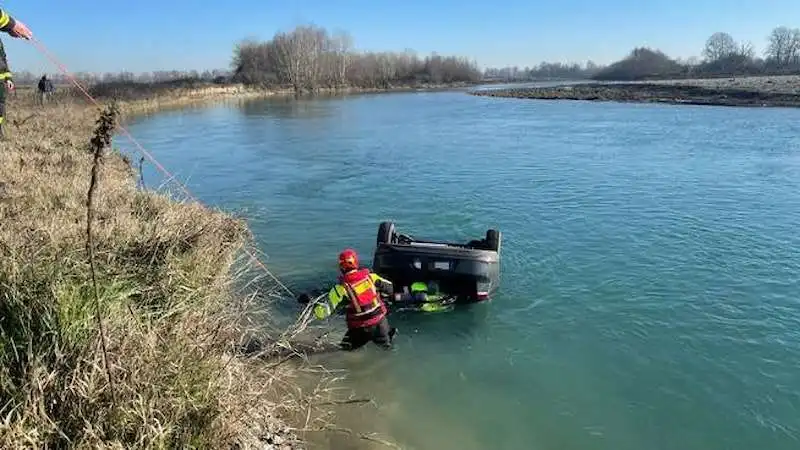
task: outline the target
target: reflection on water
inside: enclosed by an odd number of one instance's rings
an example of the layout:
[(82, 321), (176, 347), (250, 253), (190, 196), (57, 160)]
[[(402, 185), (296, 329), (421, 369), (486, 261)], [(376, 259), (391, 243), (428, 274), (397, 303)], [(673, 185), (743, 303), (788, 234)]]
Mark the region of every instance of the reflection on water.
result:
[[(237, 109), (244, 115), (250, 117), (267, 117), (275, 119), (312, 119), (335, 116), (335, 112), (320, 102), (325, 100), (321, 98), (298, 97), (292, 96), (277, 96), (268, 102), (261, 100), (246, 100), (239, 103)], [(330, 96), (331, 100), (337, 98), (336, 96)]]

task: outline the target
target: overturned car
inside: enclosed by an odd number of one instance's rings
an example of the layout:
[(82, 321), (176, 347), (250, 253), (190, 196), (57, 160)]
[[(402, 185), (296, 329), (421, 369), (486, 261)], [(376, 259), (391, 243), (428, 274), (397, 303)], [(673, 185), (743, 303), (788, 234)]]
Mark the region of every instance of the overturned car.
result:
[(483, 239), (460, 243), (434, 241), (417, 239), (405, 234), (397, 232), (393, 222), (384, 222), (379, 225), (373, 261), (372, 271), (392, 281), (396, 289), (410, 286), (416, 282), (430, 283), (437, 286), (439, 293), (453, 298), (460, 303), (472, 303), (487, 300), (499, 288), (500, 274), (500, 256), (502, 236), (498, 230), (489, 229)]

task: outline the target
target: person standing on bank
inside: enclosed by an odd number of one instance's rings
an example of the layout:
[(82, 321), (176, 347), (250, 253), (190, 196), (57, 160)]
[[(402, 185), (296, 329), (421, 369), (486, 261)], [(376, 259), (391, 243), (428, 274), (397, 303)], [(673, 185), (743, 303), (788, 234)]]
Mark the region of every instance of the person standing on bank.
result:
[[(3, 84), (0, 88), (0, 139), (4, 139), (5, 135), (4, 131), (6, 112), (6, 102), (8, 93), (14, 91), (14, 85), (11, 74), (2, 40), (0, 40), (0, 80)], [(0, 9), (0, 31), (4, 32), (15, 38), (20, 38), (28, 40), (32, 38), (32, 33), (25, 24), (9, 15), (4, 9)]]
[(47, 101), (50, 95), (52, 95), (54, 88), (51, 80), (49, 80), (45, 74), (40, 79), (37, 86), (39, 103), (40, 105), (44, 105)]

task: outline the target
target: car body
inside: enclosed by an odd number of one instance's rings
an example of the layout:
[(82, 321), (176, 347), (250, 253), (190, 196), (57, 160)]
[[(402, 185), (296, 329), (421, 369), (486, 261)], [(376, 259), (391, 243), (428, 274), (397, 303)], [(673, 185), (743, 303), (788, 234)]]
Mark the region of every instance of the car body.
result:
[(502, 235), (498, 230), (489, 229), (483, 239), (470, 241), (466, 244), (415, 239), (408, 235), (397, 233), (393, 222), (382, 222), (379, 226), (372, 266), (372, 271), (390, 280), (398, 289), (417, 281), (431, 282), (435, 281), (439, 287), (440, 293), (456, 297), (459, 303), (470, 303), (488, 300), (500, 285), (500, 258)]

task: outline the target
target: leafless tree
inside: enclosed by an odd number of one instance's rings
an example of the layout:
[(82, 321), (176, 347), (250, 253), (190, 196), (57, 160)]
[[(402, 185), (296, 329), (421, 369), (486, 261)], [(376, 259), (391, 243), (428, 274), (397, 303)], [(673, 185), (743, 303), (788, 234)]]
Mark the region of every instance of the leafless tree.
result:
[(250, 84), (261, 82), (268, 78), (264, 74), (269, 73), (274, 74), (274, 84), (287, 84), (297, 90), (313, 90), (321, 86), (332, 87), (352, 86), (371, 87), (388, 87), (397, 83), (449, 83), (461, 81), (477, 81), (481, 78), (475, 62), (453, 56), (443, 57), (435, 54), (422, 61), (412, 52), (357, 52), (353, 50), (352, 38), (346, 32), (338, 31), (330, 35), (324, 28), (312, 25), (304, 25), (287, 32), (278, 32), (270, 41), (264, 42), (249, 41), (240, 43), (234, 50), (233, 64), (237, 80)]
[(568, 64), (557, 62), (553, 63), (547, 62), (543, 62), (533, 67), (526, 67), (521, 70), (517, 67), (493, 68), (489, 68), (484, 71), (484, 77), (488, 79), (511, 81), (559, 80), (583, 80), (591, 77), (603, 69), (604, 67), (597, 64), (592, 61), (587, 61), (584, 65), (573, 63)]
[(235, 67), (235, 71), (240, 80), (249, 84), (263, 84), (269, 81), (274, 75), (274, 66), (273, 61), (277, 56), (274, 46), (268, 46), (251, 39), (247, 39), (237, 44), (234, 50), (233, 66)]
[(278, 33), (273, 40), (275, 44), (277, 59), (277, 66), (279, 77), (293, 86), (296, 90), (309, 89), (314, 89), (322, 75), (322, 55), (328, 50), (327, 46), (328, 40), (327, 31), (320, 27), (312, 25), (302, 25), (289, 32)]
[(703, 52), (703, 55), (710, 61), (716, 61), (728, 57), (737, 53), (738, 47), (734, 39), (730, 34), (723, 32), (716, 32), (710, 36), (706, 42)]
[(752, 42), (746, 41), (748, 42), (743, 42), (739, 44), (738, 49), (734, 54), (745, 60), (752, 60), (755, 56), (755, 50), (754, 46)]
[(329, 59), (332, 65), (333, 86), (341, 86), (345, 85), (347, 81), (346, 77), (349, 64), (350, 64), (353, 41), (351, 36), (346, 31), (338, 31), (332, 34), (330, 45), (331, 52), (333, 56)]
[(794, 28), (794, 29), (784, 26), (774, 28), (768, 38), (769, 45), (766, 50), (765, 55), (769, 61), (779, 67), (785, 67), (797, 63), (800, 55), (800, 29)]

